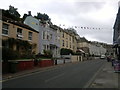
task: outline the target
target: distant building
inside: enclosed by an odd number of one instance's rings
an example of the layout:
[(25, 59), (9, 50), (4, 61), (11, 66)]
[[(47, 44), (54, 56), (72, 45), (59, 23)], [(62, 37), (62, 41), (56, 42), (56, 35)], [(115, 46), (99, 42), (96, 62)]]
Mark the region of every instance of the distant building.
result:
[(83, 37), (84, 38), (80, 38), (78, 42), (78, 49), (82, 49), (85, 53), (85, 54), (92, 55), (100, 56), (101, 55), (105, 55), (106, 53), (106, 48), (105, 48), (101, 45), (97, 43), (93, 43), (89, 41)]

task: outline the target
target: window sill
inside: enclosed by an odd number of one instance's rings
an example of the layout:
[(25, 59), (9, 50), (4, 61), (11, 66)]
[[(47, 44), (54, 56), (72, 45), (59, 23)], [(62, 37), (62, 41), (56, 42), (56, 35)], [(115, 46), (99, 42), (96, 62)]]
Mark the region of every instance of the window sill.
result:
[(20, 38), (18, 37), (16, 38), (22, 40), (24, 38)]
[(9, 37), (7, 34), (2, 34), (2, 36), (6, 36)]
[(33, 41), (31, 40), (27, 40), (31, 42)]

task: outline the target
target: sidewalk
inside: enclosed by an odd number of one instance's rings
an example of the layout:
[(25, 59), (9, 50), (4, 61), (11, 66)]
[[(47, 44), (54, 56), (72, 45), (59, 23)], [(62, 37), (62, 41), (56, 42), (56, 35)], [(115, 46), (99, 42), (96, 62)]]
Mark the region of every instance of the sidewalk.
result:
[(22, 71), (14, 73), (3, 74), (2, 76), (2, 80), (3, 82), (9, 79), (14, 78), (15, 78), (26, 75), (33, 73), (40, 72), (51, 69), (53, 68), (54, 70), (56, 66), (56, 68), (59, 67), (60, 67), (67, 64), (68, 65), (73, 63), (67, 63), (65, 64), (54, 65), (52, 66), (46, 67), (42, 67), (42, 68), (38, 66), (39, 67), (34, 67), (33, 69), (27, 70)]
[(89, 86), (88, 88), (118, 88), (119, 84), (118, 86), (119, 82), (118, 84), (118, 78), (120, 77), (120, 73), (115, 73), (114, 70), (114, 66), (113, 68), (111, 62), (106, 62), (106, 63), (97, 75), (93, 81)]
[(53, 65), (55, 66), (43, 67), (44, 68), (36, 67), (32, 68), (34, 69), (26, 70), (14, 73), (3, 74), (2, 77), (3, 82), (4, 81), (9, 79), (14, 78), (21, 76), (27, 75), (33, 73), (39, 72), (50, 69), (57, 66), (61, 66), (59, 65)]
[[(119, 84), (118, 86), (119, 82), (118, 84), (118, 78), (120, 78), (120, 73), (116, 73), (114, 72), (114, 68), (112, 66), (111, 62), (106, 62), (105, 64), (93, 79), (90, 83), (88, 87), (86, 88), (118, 88)], [(41, 68), (39, 67), (35, 67), (34, 69), (22, 71), (21, 72), (13, 73), (13, 74), (11, 73), (3, 75), (2, 78), (3, 82), (9, 79), (10, 79), (26, 75), (33, 73), (40, 72), (51, 69), (57, 69), (55, 68), (60, 67), (67, 64), (67, 65), (71, 65), (73, 63), (68, 63), (64, 64), (56, 65), (53, 66)]]

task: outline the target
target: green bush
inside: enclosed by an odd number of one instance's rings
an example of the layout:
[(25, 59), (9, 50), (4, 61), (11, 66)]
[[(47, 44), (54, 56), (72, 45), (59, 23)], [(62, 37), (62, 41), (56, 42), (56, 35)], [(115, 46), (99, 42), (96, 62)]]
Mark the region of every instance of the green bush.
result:
[(63, 55), (67, 55), (72, 54), (73, 56), (74, 52), (72, 50), (63, 48), (60, 50), (60, 54)]
[(81, 52), (77, 52), (75, 53), (73, 54), (75, 55), (81, 55)]
[(33, 54), (25, 54), (21, 55), (18, 51), (15, 51), (9, 48), (2, 48), (2, 60), (5, 62), (9, 61), (7, 60), (11, 60), (24, 59), (30, 59), (35, 57), (35, 55)]
[(20, 56), (19, 52), (13, 50), (9, 48), (2, 48), (2, 60), (5, 62), (9, 60), (14, 60), (20, 58)]
[(44, 53), (45, 57), (50, 57), (51, 59), (52, 55), (52, 51), (48, 50), (44, 50)]

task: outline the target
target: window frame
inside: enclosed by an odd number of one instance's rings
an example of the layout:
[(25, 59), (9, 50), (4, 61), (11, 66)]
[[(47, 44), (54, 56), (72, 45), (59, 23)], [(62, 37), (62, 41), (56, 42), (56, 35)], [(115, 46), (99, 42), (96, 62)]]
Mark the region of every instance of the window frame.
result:
[(65, 46), (64, 40), (62, 40), (62, 46)]
[[(8, 36), (9, 34), (9, 24), (3, 23), (2, 26), (2, 31), (2, 35), (4, 35)], [(7, 28), (4, 28), (3, 26), (6, 25), (7, 25)], [(3, 33), (3, 31), (7, 31), (7, 35), (6, 33)]]
[[(22, 39), (23, 37), (23, 29), (18, 27), (17, 30), (17, 37), (18, 39)], [(18, 32), (18, 30), (21, 30), (21, 32)]]
[[(30, 32), (29, 30), (28, 35), (28, 40), (32, 41), (33, 37), (33, 32)], [(30, 35), (30, 33), (31, 33), (31, 34)]]

